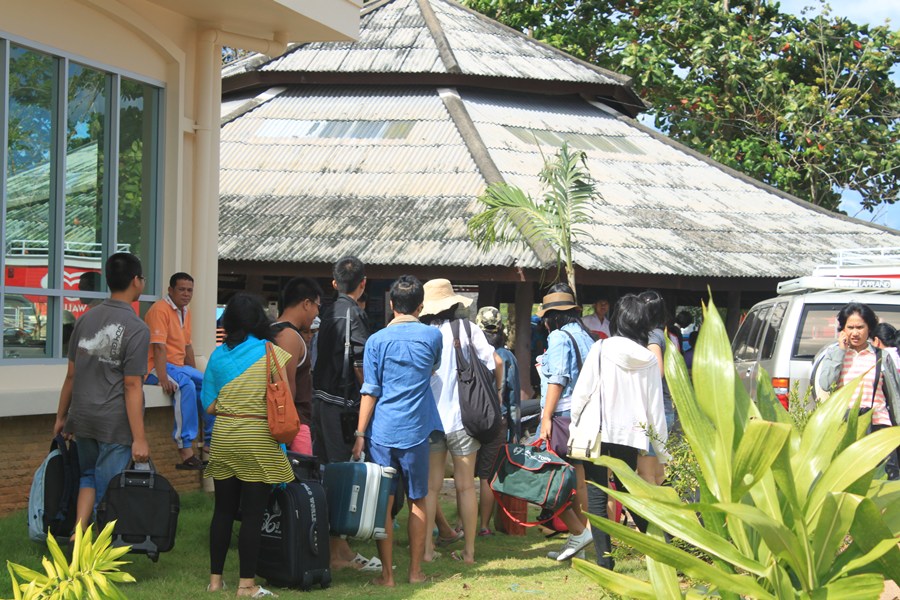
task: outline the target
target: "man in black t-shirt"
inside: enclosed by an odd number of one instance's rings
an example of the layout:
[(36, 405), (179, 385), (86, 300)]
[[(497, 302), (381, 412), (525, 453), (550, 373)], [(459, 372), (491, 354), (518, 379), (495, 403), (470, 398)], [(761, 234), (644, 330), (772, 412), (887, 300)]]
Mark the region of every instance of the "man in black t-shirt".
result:
[[(316, 361), (313, 373), (313, 446), (315, 454), (323, 464), (349, 461), (355, 440), (353, 434), (357, 426), (360, 396), (360, 386), (363, 381), (362, 367), (364, 347), (369, 335), (368, 318), (356, 301), (365, 292), (366, 280), (363, 263), (357, 257), (349, 256), (338, 260), (333, 269), (333, 286), (338, 292), (338, 298), (320, 314)], [(339, 538), (331, 538), (332, 569), (350, 566), (358, 568), (365, 566), (365, 559), (351, 551), (347, 542)], [(349, 326), (349, 349), (347, 346)]]

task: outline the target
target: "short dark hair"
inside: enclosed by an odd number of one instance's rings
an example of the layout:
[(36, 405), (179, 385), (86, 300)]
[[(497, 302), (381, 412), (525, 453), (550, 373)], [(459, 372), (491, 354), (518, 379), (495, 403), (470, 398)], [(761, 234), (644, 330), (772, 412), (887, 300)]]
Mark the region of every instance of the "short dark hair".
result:
[(887, 347), (897, 347), (898, 343), (898, 332), (896, 328), (890, 324), (885, 322), (880, 322), (874, 329), (871, 335), (872, 339), (877, 338)]
[(272, 341), (277, 332), (271, 327), (271, 320), (266, 313), (261, 301), (255, 296), (243, 292), (235, 294), (227, 303), (222, 317), (222, 324), (226, 334), (224, 342), (229, 348), (233, 348), (246, 340), (248, 336), (252, 334), (259, 339)]
[(487, 342), (496, 349), (505, 348), (507, 340), (502, 324), (498, 330), (494, 331), (483, 330)]
[(134, 278), (142, 276), (142, 266), (139, 258), (133, 254), (125, 252), (121, 252), (111, 255), (107, 260), (105, 266), (105, 272), (107, 284), (109, 288), (112, 292), (121, 292), (126, 290), (130, 285)]
[(399, 313), (407, 315), (414, 313), (422, 304), (424, 299), (424, 287), (420, 280), (411, 275), (402, 275), (397, 280), (392, 283), (390, 290), (390, 297), (392, 304), (393, 310)]
[(838, 330), (843, 331), (850, 316), (857, 314), (863, 319), (867, 326), (869, 331), (869, 337), (871, 338), (875, 329), (878, 324), (878, 319), (875, 312), (868, 305), (857, 302), (850, 302), (843, 307), (839, 312), (837, 316), (838, 322)]
[(647, 316), (651, 328), (665, 328), (667, 320), (667, 313), (665, 301), (657, 291), (653, 290), (647, 290), (638, 296), (646, 305)]
[(365, 278), (364, 265), (356, 256), (347, 256), (338, 260), (333, 267), (333, 277), (337, 285), (338, 292), (345, 294), (356, 290)]
[(192, 276), (185, 272), (177, 272), (170, 277), (169, 282), (169, 288), (175, 288), (178, 281), (183, 280), (191, 281), (193, 284), (194, 280)]
[(281, 293), (279, 307), (280, 312), (290, 308), (306, 300), (315, 301), (321, 299), (323, 293), (320, 285), (313, 279), (306, 277), (295, 277), (288, 281)]
[(634, 294), (627, 294), (620, 298), (616, 304), (614, 318), (611, 324), (613, 334), (629, 339), (643, 346), (647, 346), (649, 338), (650, 323), (646, 303)]
[(675, 317), (675, 323), (683, 329), (688, 327), (689, 325), (693, 324), (694, 319), (692, 314), (688, 310), (679, 311)]

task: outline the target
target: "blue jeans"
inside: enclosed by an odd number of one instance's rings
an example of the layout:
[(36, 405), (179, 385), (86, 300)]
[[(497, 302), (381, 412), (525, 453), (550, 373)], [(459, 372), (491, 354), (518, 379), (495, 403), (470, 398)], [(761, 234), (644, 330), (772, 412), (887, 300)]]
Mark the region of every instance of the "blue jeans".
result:
[[(166, 367), (168, 378), (175, 383), (178, 387), (173, 397), (175, 418), (173, 430), (173, 438), (178, 448), (189, 448), (198, 436), (200, 416), (202, 415), (204, 434), (204, 443), (208, 446), (211, 440), (213, 425), (216, 417), (205, 412), (200, 402), (200, 391), (204, 374), (192, 366), (179, 366), (167, 363)], [(158, 384), (159, 380), (154, 370), (146, 379), (146, 383), (153, 385)]]
[(128, 467), (132, 458), (131, 446), (111, 443), (100, 442), (92, 438), (77, 437), (79, 466), (81, 473), (79, 488), (93, 488), (95, 492), (95, 509), (104, 496), (110, 480)]

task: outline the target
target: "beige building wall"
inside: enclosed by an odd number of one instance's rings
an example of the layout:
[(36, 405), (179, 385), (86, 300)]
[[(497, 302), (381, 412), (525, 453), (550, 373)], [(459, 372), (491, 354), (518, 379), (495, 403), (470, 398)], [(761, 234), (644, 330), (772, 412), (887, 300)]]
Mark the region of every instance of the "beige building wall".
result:
[[(195, 276), (195, 294), (192, 302), (195, 350), (202, 365), (213, 348), (217, 276), (218, 170), (221, 46), (226, 45), (277, 54), (284, 51), (286, 42), (351, 39), (356, 37), (362, 0), (33, 0), (3, 2), (0, 36), (95, 66), (131, 74), (164, 87), (163, 178), (157, 290), (164, 294), (169, 274), (184, 270)], [(63, 360), (34, 365), (0, 364), (0, 417), (54, 414), (66, 367)], [(148, 407), (168, 405), (169, 400), (148, 386)]]

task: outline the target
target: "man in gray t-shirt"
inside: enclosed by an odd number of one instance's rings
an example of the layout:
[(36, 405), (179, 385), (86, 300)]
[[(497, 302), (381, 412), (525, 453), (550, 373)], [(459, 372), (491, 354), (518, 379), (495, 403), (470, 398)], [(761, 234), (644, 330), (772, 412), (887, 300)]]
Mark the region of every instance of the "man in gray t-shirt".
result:
[(84, 527), (88, 524), (95, 507), (103, 497), (109, 480), (128, 467), (129, 461), (144, 462), (149, 459), (149, 448), (144, 431), (143, 414), (144, 407), (143, 380), (147, 367), (149, 344), (149, 328), (135, 313), (131, 304), (139, 298), (144, 286), (141, 263), (135, 255), (117, 252), (108, 259), (105, 269), (111, 297), (86, 312), (75, 324), (68, 350), (68, 371), (61, 391), (56, 421), (53, 432), (54, 436), (62, 432), (77, 438), (81, 476), (76, 518)]

